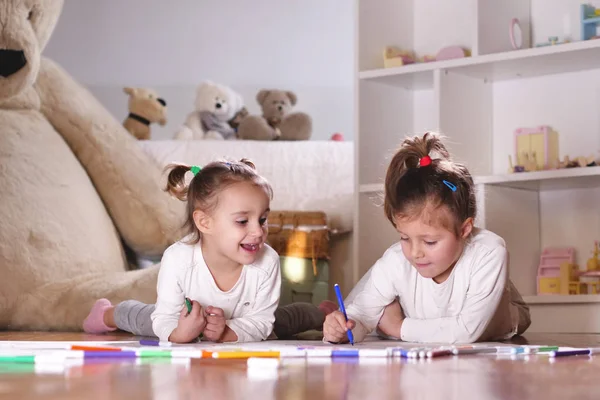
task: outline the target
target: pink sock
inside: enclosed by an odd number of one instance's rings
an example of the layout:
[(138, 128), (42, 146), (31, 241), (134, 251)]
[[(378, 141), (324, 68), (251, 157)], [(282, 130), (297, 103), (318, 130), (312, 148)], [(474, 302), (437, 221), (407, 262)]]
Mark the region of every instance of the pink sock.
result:
[(86, 318), (83, 323), (83, 330), (87, 333), (102, 333), (114, 331), (118, 328), (112, 328), (107, 326), (104, 322), (104, 314), (107, 308), (111, 307), (112, 305), (110, 301), (104, 298), (96, 301), (93, 306), (90, 312)]

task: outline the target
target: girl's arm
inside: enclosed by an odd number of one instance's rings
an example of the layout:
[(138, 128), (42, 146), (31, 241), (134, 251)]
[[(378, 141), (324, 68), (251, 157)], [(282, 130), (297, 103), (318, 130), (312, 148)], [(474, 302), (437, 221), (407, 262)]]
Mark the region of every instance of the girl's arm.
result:
[(394, 301), (398, 293), (394, 285), (401, 267), (402, 261), (397, 255), (393, 248), (387, 251), (371, 268), (361, 279), (348, 297), (346, 309), (348, 318), (355, 321), (356, 327), (352, 330), (355, 342), (359, 342), (363, 340), (366, 335), (370, 333), (376, 328), (386, 306)]
[(505, 247), (498, 247), (482, 257), (475, 267), (468, 288), (463, 308), (457, 316), (431, 319), (421, 319), (405, 318), (401, 327), (401, 339), (405, 341), (418, 342), (469, 343), (477, 341), (484, 332), (494, 315), (504, 292), (507, 279), (507, 252)]
[(179, 279), (181, 264), (178, 260), (176, 249), (171, 247), (166, 250), (162, 259), (158, 276), (157, 289), (157, 298), (155, 311), (152, 314), (152, 325), (154, 333), (158, 336), (161, 341), (168, 341), (171, 334), (177, 327), (181, 311), (185, 304), (185, 296), (179, 283)]
[(221, 339), (224, 342), (245, 342), (266, 340), (271, 333), (273, 328), (275, 317), (274, 315), (279, 303), (281, 286), (281, 278), (279, 256), (274, 256), (272, 266), (268, 269), (268, 273), (260, 284), (253, 309), (252, 311), (242, 317), (230, 319), (226, 322), (227, 326)]

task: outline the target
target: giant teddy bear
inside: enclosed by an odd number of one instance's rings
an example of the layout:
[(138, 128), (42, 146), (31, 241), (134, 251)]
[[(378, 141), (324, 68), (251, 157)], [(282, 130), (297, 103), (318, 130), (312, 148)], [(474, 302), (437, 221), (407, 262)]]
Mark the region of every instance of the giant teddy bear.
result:
[(78, 330), (95, 299), (105, 297), (113, 301), (134, 298), (147, 302), (155, 302), (157, 266), (141, 270), (128, 271), (125, 248), (147, 255), (158, 255), (179, 236), (184, 204), (163, 193), (164, 177), (160, 168), (144, 154), (138, 144), (92, 95), (55, 63), (41, 55), (62, 10), (63, 0), (28, 1), (16, 0), (0, 0), (2, 26), (0, 37), (0, 329), (22, 329)]

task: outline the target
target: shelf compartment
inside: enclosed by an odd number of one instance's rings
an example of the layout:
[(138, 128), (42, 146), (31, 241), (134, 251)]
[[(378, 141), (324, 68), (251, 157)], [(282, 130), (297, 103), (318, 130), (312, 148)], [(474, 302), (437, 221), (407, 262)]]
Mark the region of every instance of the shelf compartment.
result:
[(523, 300), (528, 304), (563, 304), (600, 303), (600, 295), (594, 294), (589, 294), (587, 295), (539, 295), (523, 296)]
[(565, 73), (595, 69), (600, 69), (600, 40), (588, 40), (551, 46), (532, 48), (445, 61), (415, 64), (394, 68), (363, 71), (359, 73), (359, 78), (366, 80), (376, 80), (387, 84), (404, 86), (408, 85), (413, 89), (424, 89), (433, 87), (434, 80), (432, 71), (439, 69), (445, 69), (456, 73), (486, 80), (490, 82)]
[(596, 187), (600, 187), (600, 166), (583, 167), (553, 170), (517, 173), (502, 175), (478, 176), (474, 177), (475, 184), (482, 184), (520, 189), (539, 191), (556, 190), (574, 189)]
[[(572, 168), (555, 170), (528, 172), (501, 175), (475, 176), (474, 179), (475, 184), (480, 184), (538, 191), (553, 190), (576, 189), (581, 188), (600, 187), (600, 166), (590, 167)], [(373, 193), (383, 191), (384, 188), (382, 183), (373, 183), (359, 185), (359, 191), (362, 193)]]

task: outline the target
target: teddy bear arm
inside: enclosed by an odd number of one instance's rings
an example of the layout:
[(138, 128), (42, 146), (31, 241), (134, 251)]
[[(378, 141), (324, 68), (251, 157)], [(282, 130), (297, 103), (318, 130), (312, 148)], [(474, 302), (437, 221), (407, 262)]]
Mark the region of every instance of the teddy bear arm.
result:
[(215, 115), (209, 112), (199, 112), (202, 125), (202, 128), (205, 133), (212, 131), (220, 133), (224, 138), (227, 138), (235, 133), (235, 131), (227, 122), (219, 120)]
[(185, 125), (189, 128), (195, 133), (200, 134), (204, 132), (202, 126), (202, 122), (200, 116), (198, 112), (192, 112), (194, 113), (190, 113), (186, 119)]
[(159, 266), (154, 266), (139, 270), (124, 272), (104, 272), (100, 274), (82, 274), (67, 280), (51, 281), (28, 293), (22, 293), (7, 317), (6, 326), (10, 326), (14, 330), (30, 330), (81, 331), (84, 320), (95, 301), (101, 298), (107, 298), (114, 306), (122, 301), (133, 299), (152, 305), (156, 300), (156, 285)]
[(171, 243), (179, 237), (184, 207), (182, 203), (172, 198), (162, 190), (160, 184), (162, 172), (160, 166), (144, 153), (138, 143), (124, 128), (91, 94), (75, 81), (61, 67), (49, 60), (42, 57), (39, 76), (35, 86), (41, 101), (41, 111), (68, 144), (87, 172), (124, 240), (137, 252), (150, 255), (159, 254)]

